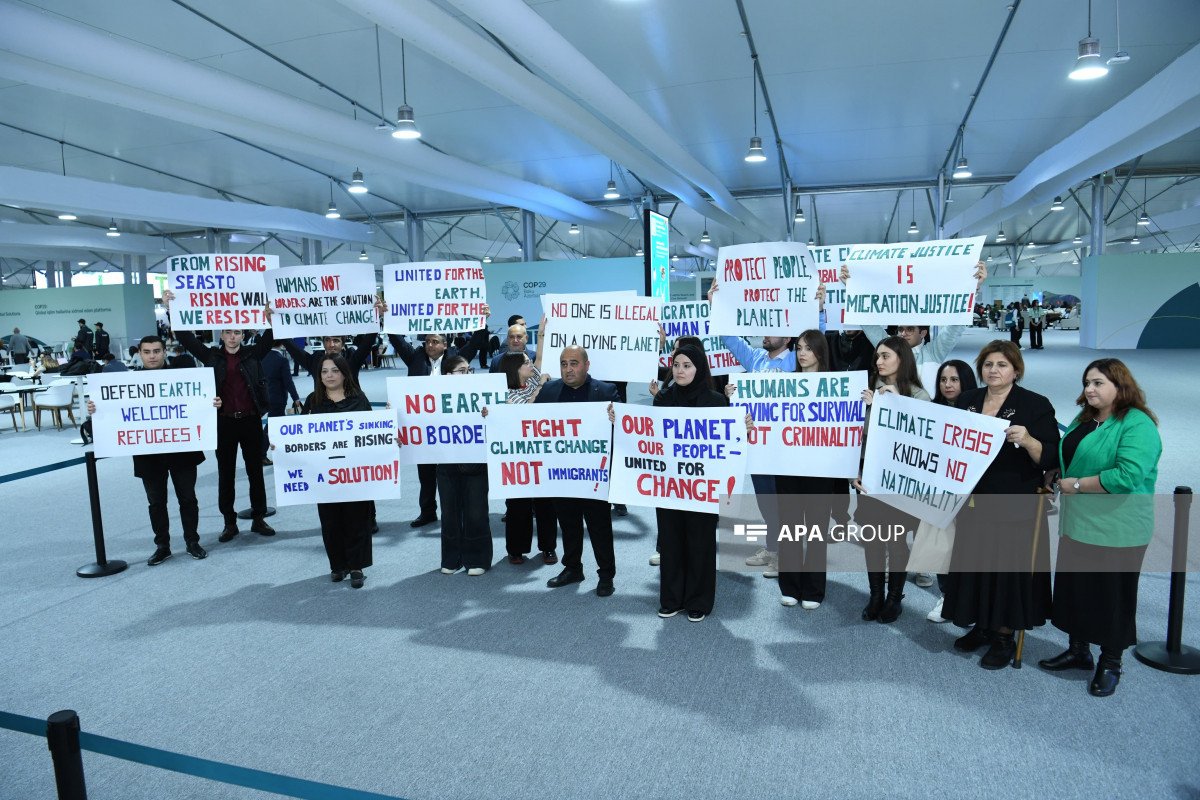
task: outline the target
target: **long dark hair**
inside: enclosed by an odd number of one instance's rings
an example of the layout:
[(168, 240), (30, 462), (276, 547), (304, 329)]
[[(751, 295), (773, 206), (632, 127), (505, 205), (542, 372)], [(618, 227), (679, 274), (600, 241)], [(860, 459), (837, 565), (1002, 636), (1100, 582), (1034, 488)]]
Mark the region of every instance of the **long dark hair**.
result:
[[(879, 347), (885, 347), (894, 352), (900, 361), (895, 378), (895, 386), (898, 393), (909, 397), (913, 395), (913, 388), (924, 388), (920, 378), (911, 346), (900, 336), (891, 336), (877, 343), (875, 350), (877, 354)], [(873, 357), (870, 364), (869, 379), (869, 384), (872, 389), (878, 388), (882, 384), (878, 374), (877, 359)]]
[(520, 380), (519, 373), (520, 368), (526, 363), (527, 355), (524, 351), (517, 353), (507, 353), (501, 356), (499, 363), (499, 371), (507, 376), (508, 389), (513, 390), (520, 389), (523, 385)]
[(342, 374), (344, 379), (344, 393), (346, 398), (358, 396), (361, 391), (345, 358), (340, 355), (333, 355), (325, 354), (318, 360), (316, 372), (317, 377), (314, 388), (314, 407), (322, 405), (328, 398), (325, 386), (320, 378), (325, 362), (332, 362)]
[(978, 386), (970, 365), (961, 360), (955, 359), (946, 361), (938, 367), (935, 392), (933, 402), (942, 405), (951, 405), (950, 401), (942, 395), (940, 380), (943, 372), (947, 367), (952, 367), (956, 372), (960, 381), (961, 392), (975, 390)]
[[(1114, 358), (1103, 358), (1091, 362), (1084, 370), (1082, 379), (1085, 383), (1088, 372), (1095, 368), (1117, 387), (1117, 395), (1113, 404), (1112, 416), (1121, 420), (1132, 407), (1146, 414), (1157, 425), (1158, 421), (1155, 415), (1147, 408), (1145, 394), (1126, 365), (1121, 360)], [(1075, 403), (1081, 407), (1080, 419), (1085, 422), (1095, 420), (1096, 410), (1087, 403), (1086, 395), (1082, 391)]]
[[(819, 330), (809, 329), (801, 333), (794, 343), (794, 349), (798, 351), (798, 345), (802, 340), (817, 358), (817, 372), (826, 372), (830, 370), (831, 359), (827, 339)], [(802, 369), (797, 355), (795, 371), (800, 373)]]

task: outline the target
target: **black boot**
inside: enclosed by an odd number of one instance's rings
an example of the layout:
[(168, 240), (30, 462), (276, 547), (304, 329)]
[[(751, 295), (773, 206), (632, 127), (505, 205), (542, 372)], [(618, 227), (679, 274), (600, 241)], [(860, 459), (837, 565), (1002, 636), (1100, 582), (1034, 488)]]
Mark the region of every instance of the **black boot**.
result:
[(887, 576), (887, 594), (886, 599), (879, 613), (878, 619), (880, 623), (889, 624), (895, 621), (901, 614), (902, 610), (901, 601), (904, 597), (903, 588), (907, 576), (907, 572), (889, 572)]
[(1069, 648), (1058, 656), (1038, 661), (1040, 667), (1049, 671), (1062, 671), (1075, 668), (1089, 670), (1094, 668), (1093, 658), (1090, 652), (1090, 647), (1088, 642), (1079, 639), (1071, 638), (1069, 642)]
[(1099, 697), (1106, 697), (1113, 694), (1119, 682), (1122, 671), (1122, 650), (1112, 651), (1102, 648), (1100, 657), (1097, 664), (1095, 675), (1088, 689), (1090, 694)]
[(991, 631), (985, 628), (980, 624), (976, 624), (967, 634), (956, 639), (953, 646), (957, 650), (963, 652), (973, 652), (983, 645), (988, 644), (992, 641), (993, 635)]
[(1016, 649), (1014, 635), (1010, 633), (998, 633), (993, 637), (991, 646), (981, 659), (980, 664), (984, 669), (997, 670), (1008, 666), (1014, 658)]
[(876, 620), (884, 603), (884, 594), (885, 574), (881, 572), (868, 572), (869, 589), (870, 593), (869, 602), (863, 610), (861, 616), (862, 620), (867, 621)]

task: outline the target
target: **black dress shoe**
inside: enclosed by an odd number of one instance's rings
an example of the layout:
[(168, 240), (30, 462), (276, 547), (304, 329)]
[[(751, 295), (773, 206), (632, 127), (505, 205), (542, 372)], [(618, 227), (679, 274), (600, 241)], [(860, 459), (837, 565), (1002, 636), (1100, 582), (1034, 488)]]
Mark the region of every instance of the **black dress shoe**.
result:
[(364, 585), (365, 577), (364, 573), (360, 570), (353, 570), (350, 572), (351, 588), (358, 589)]
[(1102, 653), (1093, 679), (1088, 688), (1088, 692), (1093, 696), (1100, 697), (1110, 696), (1114, 693), (1122, 674), (1121, 660), (1105, 657)]
[(224, 543), (230, 541), (239, 534), (239, 531), (236, 522), (225, 526), (217, 541)]
[(198, 560), (206, 558), (207, 554), (206, 550), (199, 545), (199, 543), (191, 543), (186, 546), (187, 553), (193, 558)]
[(601, 597), (607, 597), (612, 595), (615, 590), (614, 585), (612, 581), (602, 581), (597, 585), (596, 594)]
[(628, 510), (626, 504), (614, 504), (613, 511), (617, 516), (624, 517), (628, 515)]
[(955, 640), (954, 645), (955, 649), (962, 652), (974, 652), (984, 645), (990, 643), (992, 636), (990, 631), (977, 624), (965, 635)]
[(437, 515), (427, 515), (423, 514), (420, 515), (410, 523), (411, 527), (418, 528), (437, 521)]
[(148, 559), (147, 564), (150, 566), (155, 566), (160, 564), (172, 557), (172, 552), (168, 546), (162, 546), (157, 548), (153, 555)]
[(1000, 633), (995, 635), (988, 650), (981, 659), (980, 666), (985, 669), (998, 670), (1010, 665), (1015, 655), (1016, 644), (1012, 633), (1004, 634)]
[(1091, 670), (1095, 667), (1088, 643), (1072, 641), (1068, 649), (1056, 657), (1041, 660), (1037, 663), (1042, 668), (1049, 671), (1062, 671), (1070, 669), (1080, 669)]
[(340, 582), (344, 579), (346, 575), (345, 571), (341, 570), (333, 570), (331, 573), (331, 582)]
[(276, 535), (275, 529), (269, 525), (261, 518), (255, 518), (251, 526), (251, 531), (256, 532), (263, 536), (272, 536)]
[(558, 576), (547, 581), (547, 588), (559, 588), (574, 583), (582, 582), (585, 577), (582, 571), (575, 571), (568, 568), (563, 570)]
[(369, 534), (377, 534), (380, 529), (376, 520), (372, 520), (369, 530)]

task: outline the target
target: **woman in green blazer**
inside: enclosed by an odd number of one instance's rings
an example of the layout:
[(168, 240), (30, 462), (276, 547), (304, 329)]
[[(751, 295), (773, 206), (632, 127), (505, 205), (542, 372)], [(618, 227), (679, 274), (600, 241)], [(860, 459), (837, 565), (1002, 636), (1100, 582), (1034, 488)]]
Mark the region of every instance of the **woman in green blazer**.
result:
[(1162, 447), (1155, 417), (1146, 406), (1145, 395), (1122, 361), (1110, 358), (1093, 361), (1084, 371), (1082, 393), (1076, 402), (1082, 409), (1059, 444), (1060, 475), (1057, 484), (1063, 495), (1060, 516), (1060, 536), (1053, 602), (1052, 624), (1069, 635), (1069, 649), (1056, 657), (1038, 662), (1046, 670), (1093, 669), (1090, 643), (1099, 643), (1102, 652), (1088, 691), (1095, 696), (1111, 696), (1120, 680), (1123, 649), (1136, 643), (1136, 613), (1138, 582), (1143, 556), (1153, 534), (1153, 504), (1158, 462)]

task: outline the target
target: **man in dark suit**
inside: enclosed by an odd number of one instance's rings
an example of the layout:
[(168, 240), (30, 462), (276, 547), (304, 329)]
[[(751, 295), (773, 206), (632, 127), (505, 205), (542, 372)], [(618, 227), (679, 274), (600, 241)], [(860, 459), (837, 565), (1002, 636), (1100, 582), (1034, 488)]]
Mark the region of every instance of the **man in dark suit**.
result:
[[(607, 597), (614, 593), (615, 557), (611, 516), (608, 501), (571, 498), (554, 498), (554, 504), (561, 528), (564, 553), (562, 558), (563, 572), (546, 582), (548, 587), (555, 588), (584, 580), (582, 557), (585, 520), (598, 570), (599, 581), (596, 591), (598, 596)], [(585, 348), (573, 344), (563, 350), (560, 359), (561, 379), (551, 380), (543, 386), (534, 403), (583, 402), (621, 402), (613, 384), (593, 379), (587, 374), (590, 365)]]
[(501, 371), (499, 364), (504, 355), (511, 353), (525, 353), (532, 362), (536, 359), (536, 349), (528, 347), (528, 334), (524, 318), (514, 315), (510, 320), (506, 341), (507, 347), (497, 354), (489, 361), (489, 373), (497, 373)]
[(75, 338), (76, 349), (86, 350), (90, 354), (92, 350), (93, 342), (93, 333), (91, 329), (87, 327), (86, 319), (79, 319), (78, 323), (80, 327)]
[[(285, 416), (288, 396), (292, 398), (294, 406), (299, 406), (298, 393), (290, 371), (290, 366), (286, 357), (279, 351), (288, 341), (276, 341), (272, 350), (262, 358), (262, 367), (267, 386), (269, 407), (268, 417)], [(273, 465), (269, 457), (269, 426), (263, 428), (263, 466)]]

